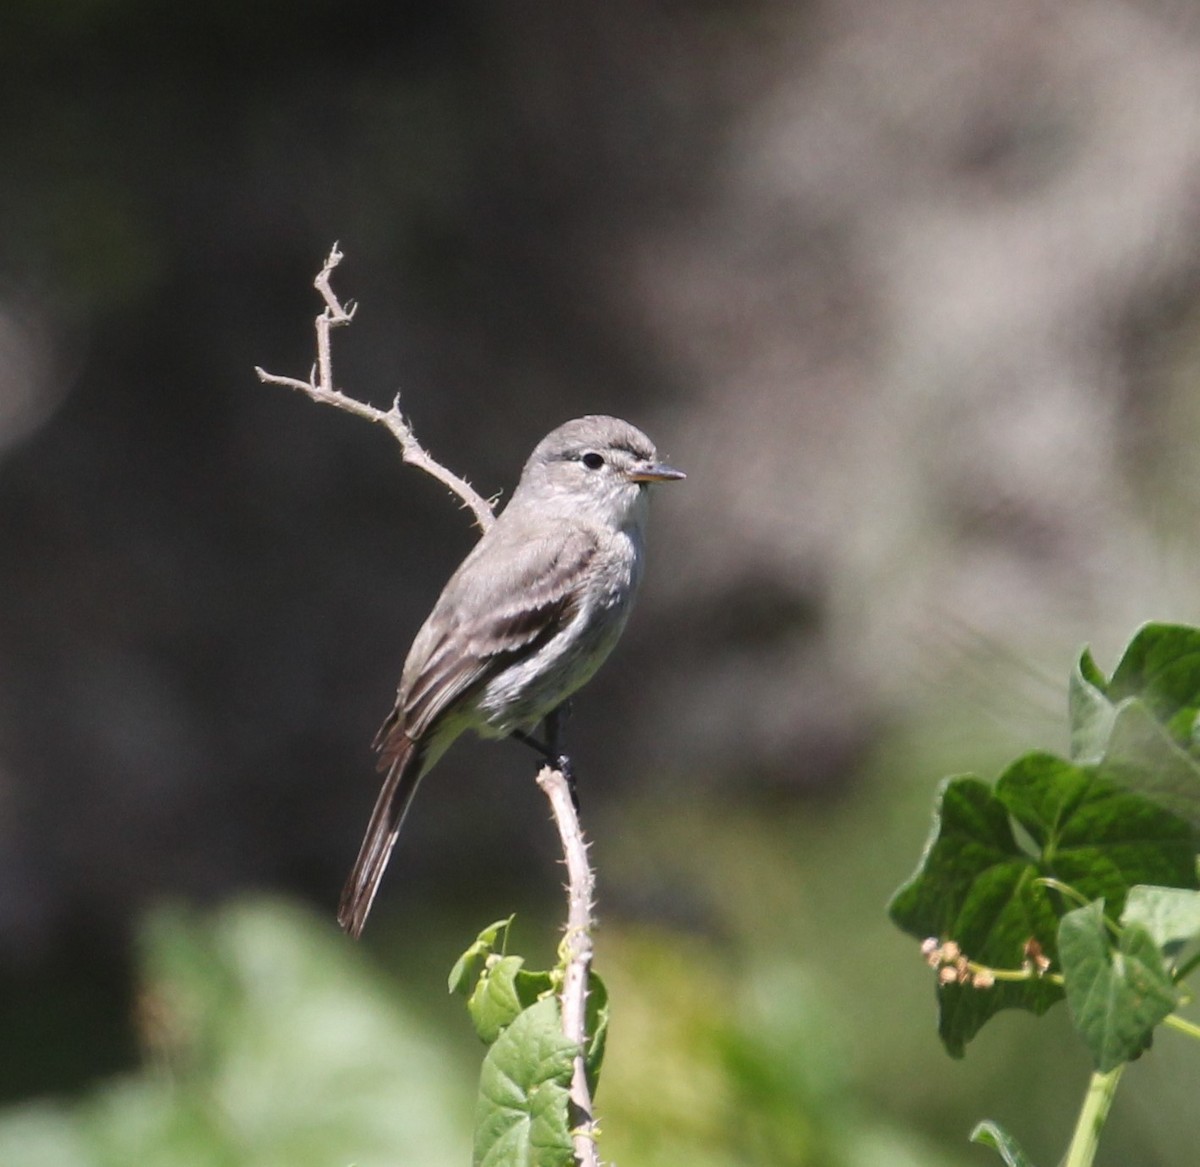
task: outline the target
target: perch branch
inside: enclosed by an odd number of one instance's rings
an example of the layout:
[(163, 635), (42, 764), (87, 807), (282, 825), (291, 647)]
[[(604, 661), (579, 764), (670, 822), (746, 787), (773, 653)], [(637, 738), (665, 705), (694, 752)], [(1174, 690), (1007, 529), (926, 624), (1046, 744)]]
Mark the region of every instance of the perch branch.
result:
[(333, 328), (348, 325), (353, 319), (357, 306), (352, 300), (343, 305), (331, 288), (331, 275), (344, 256), (335, 243), (314, 283), (326, 306), (315, 319), (317, 361), (307, 381), (270, 373), (258, 366), (254, 370), (262, 382), (284, 386), (304, 393), (315, 402), (332, 406), (385, 427), (400, 445), (403, 461), (427, 473), (443, 484), (470, 509), (480, 530), (486, 530), (494, 520), (492, 506), (463, 479), (433, 459), (417, 440), (411, 427), (400, 412), (398, 394), (389, 410), (384, 411), (345, 395), (333, 383), (330, 337)]
[(575, 1155), (580, 1167), (599, 1167), (595, 1141), (595, 1123), (586, 1071), (586, 1007), (589, 971), (593, 955), (592, 931), (593, 925), (594, 876), (587, 856), (587, 845), (580, 826), (566, 776), (558, 769), (543, 767), (536, 780), (548, 797), (559, 833), (568, 874), (568, 920), (561, 948), (567, 963), (560, 997), (564, 1035), (580, 1047), (574, 1063), (569, 1097), (580, 1114), (573, 1136)]

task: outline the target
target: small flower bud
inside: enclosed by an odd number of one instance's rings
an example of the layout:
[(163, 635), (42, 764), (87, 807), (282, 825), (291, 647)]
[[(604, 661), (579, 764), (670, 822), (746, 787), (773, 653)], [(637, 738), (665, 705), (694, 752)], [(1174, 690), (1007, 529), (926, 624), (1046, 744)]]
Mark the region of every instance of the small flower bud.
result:
[(1049, 970), (1051, 962), (1045, 955), (1041, 946), (1035, 937), (1031, 937), (1024, 946), (1025, 966), (1036, 972), (1040, 976)]

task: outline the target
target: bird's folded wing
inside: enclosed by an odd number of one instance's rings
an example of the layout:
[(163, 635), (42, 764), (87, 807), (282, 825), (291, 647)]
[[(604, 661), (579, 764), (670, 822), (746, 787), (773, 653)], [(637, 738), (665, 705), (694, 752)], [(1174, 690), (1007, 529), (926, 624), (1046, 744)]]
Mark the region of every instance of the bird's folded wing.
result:
[(517, 658), (530, 655), (570, 623), (577, 609), (581, 590), (598, 550), (598, 537), (587, 527), (572, 525), (524, 539), (516, 528), (505, 533), (513, 537), (495, 541), (488, 549), (485, 572), (477, 569), (482, 559), (473, 551), (448, 583), (433, 612), (418, 635), (407, 662), (396, 706), (375, 739), (383, 767), (389, 755), (389, 743), (398, 733), (418, 740), (460, 696), (485, 683)]

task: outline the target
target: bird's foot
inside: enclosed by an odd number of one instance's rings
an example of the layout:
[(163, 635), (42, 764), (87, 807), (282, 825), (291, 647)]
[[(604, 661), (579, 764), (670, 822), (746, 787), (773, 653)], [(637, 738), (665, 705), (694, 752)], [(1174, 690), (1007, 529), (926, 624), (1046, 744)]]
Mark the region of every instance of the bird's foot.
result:
[(555, 767), (565, 778), (569, 794), (577, 815), (580, 811), (577, 782), (573, 765), (568, 755), (561, 753), (556, 756), (553, 763)]

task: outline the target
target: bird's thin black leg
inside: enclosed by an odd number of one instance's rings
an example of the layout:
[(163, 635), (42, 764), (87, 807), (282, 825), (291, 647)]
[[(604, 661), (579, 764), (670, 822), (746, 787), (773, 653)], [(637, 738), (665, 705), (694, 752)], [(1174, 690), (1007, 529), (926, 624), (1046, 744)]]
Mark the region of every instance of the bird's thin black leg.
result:
[(545, 742), (521, 730), (512, 731), (510, 736), (533, 750), (552, 766), (560, 771), (565, 777), (575, 810), (579, 812), (577, 784), (571, 760), (562, 747), (563, 729), (571, 711), (571, 702), (568, 700), (551, 712), (544, 720), (546, 738)]
[(558, 760), (557, 756), (549, 746), (532, 735), (520, 730), (513, 730), (509, 735), (515, 740), (527, 746), (533, 750), (546, 761), (552, 765), (556, 765)]

